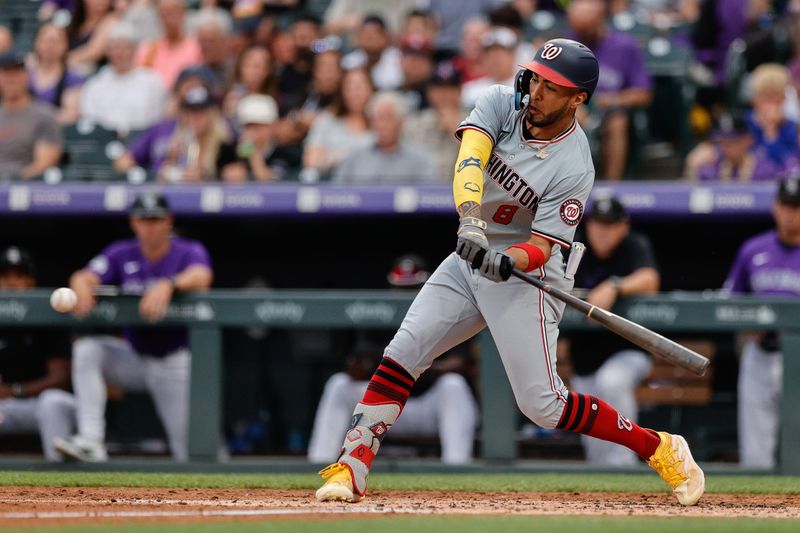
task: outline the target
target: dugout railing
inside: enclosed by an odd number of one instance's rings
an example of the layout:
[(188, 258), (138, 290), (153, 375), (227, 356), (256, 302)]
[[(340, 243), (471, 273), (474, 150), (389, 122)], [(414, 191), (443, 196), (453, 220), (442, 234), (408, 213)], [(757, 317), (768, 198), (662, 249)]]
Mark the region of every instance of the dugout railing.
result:
[[(207, 293), (179, 296), (170, 306), (162, 325), (184, 324), (189, 328), (192, 357), (189, 452), (192, 460), (215, 461), (220, 446), (222, 414), (222, 327), (267, 326), (277, 328), (383, 328), (398, 327), (413, 298), (413, 294), (379, 291), (243, 290), (214, 290)], [(666, 294), (650, 297), (632, 298), (620, 303), (615, 310), (621, 315), (668, 336), (672, 332), (708, 334), (713, 333), (776, 330), (780, 332), (784, 362), (779, 473), (800, 475), (800, 407), (800, 333), (800, 302), (789, 299), (761, 299), (689, 293)], [(138, 314), (138, 298), (131, 296), (101, 297), (90, 316), (80, 321), (67, 314), (57, 314), (49, 305), (50, 290), (37, 289), (24, 292), (0, 292), (0, 327), (26, 326), (74, 328), (76, 332), (92, 327), (105, 326), (146, 325)], [(480, 367), (482, 458), (490, 460), (513, 460), (516, 456), (517, 408), (491, 335), (485, 330), (480, 337)], [(582, 316), (568, 310), (561, 325), (563, 331), (576, 331), (592, 327)]]

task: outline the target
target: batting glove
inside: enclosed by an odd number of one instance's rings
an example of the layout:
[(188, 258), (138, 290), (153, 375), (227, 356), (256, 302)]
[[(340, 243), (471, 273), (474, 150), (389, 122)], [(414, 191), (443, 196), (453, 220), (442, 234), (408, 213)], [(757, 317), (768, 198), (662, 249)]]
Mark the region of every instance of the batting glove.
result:
[(482, 263), (478, 269), (482, 276), (495, 282), (505, 281), (508, 280), (515, 263), (513, 258), (505, 252), (491, 249), (485, 252)]
[(458, 239), (456, 249), (456, 253), (463, 259), (469, 262), (474, 268), (478, 268), (482, 262), (486, 250), (488, 250), (489, 244), (484, 232), (486, 228), (486, 222), (478, 218), (472, 217), (463, 217), (460, 221), (459, 229), (457, 233)]

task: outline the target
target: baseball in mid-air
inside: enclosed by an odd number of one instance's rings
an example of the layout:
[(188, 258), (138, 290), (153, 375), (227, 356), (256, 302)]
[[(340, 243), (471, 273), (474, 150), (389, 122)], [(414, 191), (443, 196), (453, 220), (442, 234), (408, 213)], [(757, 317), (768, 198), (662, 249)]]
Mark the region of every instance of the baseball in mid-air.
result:
[(77, 302), (77, 295), (71, 288), (62, 287), (53, 291), (50, 298), (50, 304), (55, 311), (62, 313), (66, 313), (72, 311)]

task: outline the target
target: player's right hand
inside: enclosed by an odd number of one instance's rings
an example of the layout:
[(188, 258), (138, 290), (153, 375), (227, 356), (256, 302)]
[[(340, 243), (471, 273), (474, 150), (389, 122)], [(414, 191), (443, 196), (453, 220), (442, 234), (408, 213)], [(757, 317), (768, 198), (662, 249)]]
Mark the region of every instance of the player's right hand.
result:
[(479, 268), (482, 263), (486, 250), (490, 247), (484, 231), (486, 227), (486, 223), (481, 219), (473, 217), (462, 217), (457, 234), (458, 237), (456, 249), (456, 253), (463, 259), (469, 262), (473, 268)]
[(75, 306), (72, 311), (73, 315), (77, 318), (81, 319), (85, 317), (89, 314), (96, 304), (96, 299), (93, 293), (92, 287), (88, 284), (84, 283), (71, 283), (71, 288), (75, 291), (77, 298)]

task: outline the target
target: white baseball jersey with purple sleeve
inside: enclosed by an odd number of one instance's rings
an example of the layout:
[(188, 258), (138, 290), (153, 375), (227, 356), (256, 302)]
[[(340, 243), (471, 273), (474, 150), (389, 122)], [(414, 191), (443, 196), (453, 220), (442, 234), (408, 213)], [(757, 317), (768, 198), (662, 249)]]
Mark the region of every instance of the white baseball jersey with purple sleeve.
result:
[[(485, 279), (454, 253), (445, 259), (419, 293), (397, 333), (384, 352), (416, 378), (421, 375), (438, 356), (488, 326), (498, 348), (518, 404), (525, 415), (542, 427), (555, 427), (564, 409), (567, 391), (555, 370), (558, 327), (565, 305), (517, 278), (498, 283)], [(558, 136), (546, 141), (531, 138), (524, 123), (524, 113), (515, 110), (513, 89), (498, 85), (490, 88), (478, 101), (474, 109), (458, 128), (457, 136), (466, 129), (475, 129), (487, 135), (493, 142), (493, 150), (484, 172), (482, 216), (487, 223), (486, 235), (491, 248), (504, 249), (510, 245), (528, 241), (533, 233), (553, 243), (551, 258), (533, 274), (564, 290), (572, 289), (572, 282), (564, 277), (564, 249), (569, 248), (594, 181), (594, 169), (586, 136), (575, 121)], [(471, 165), (480, 166), (480, 160), (469, 158), (457, 163), (456, 172)]]

